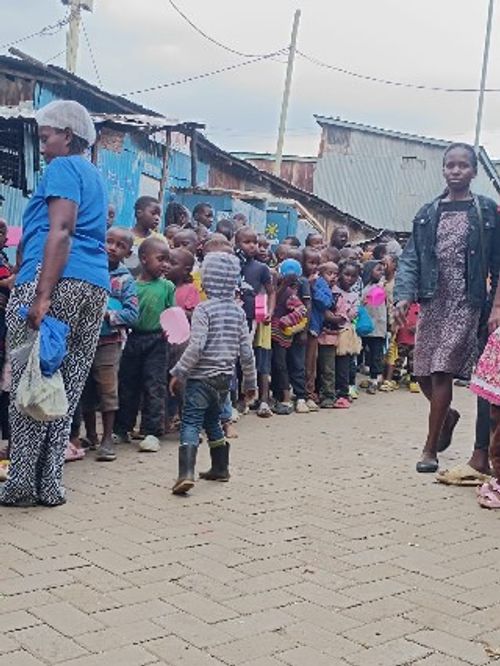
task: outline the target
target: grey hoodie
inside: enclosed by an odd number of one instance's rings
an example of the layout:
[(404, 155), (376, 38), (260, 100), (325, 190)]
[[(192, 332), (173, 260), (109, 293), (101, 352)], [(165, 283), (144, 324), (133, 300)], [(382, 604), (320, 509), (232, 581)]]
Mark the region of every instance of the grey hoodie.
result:
[(232, 376), (237, 358), (239, 357), (243, 373), (243, 390), (255, 390), (257, 385), (255, 364), (251, 342), (244, 312), (235, 301), (235, 294), (240, 275), (240, 263), (233, 255), (221, 252), (213, 252), (205, 257), (202, 267), (202, 284), (208, 298), (197, 306), (193, 311), (190, 341), (180, 360), (171, 371), (172, 375), (184, 378), (204, 379), (222, 374)]

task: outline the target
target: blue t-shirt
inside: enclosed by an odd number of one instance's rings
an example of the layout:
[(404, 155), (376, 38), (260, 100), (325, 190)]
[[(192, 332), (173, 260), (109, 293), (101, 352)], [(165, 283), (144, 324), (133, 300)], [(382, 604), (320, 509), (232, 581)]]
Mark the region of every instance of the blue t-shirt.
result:
[(54, 158), (48, 166), (35, 193), (28, 204), (23, 218), (22, 251), (22, 260), (21, 267), (16, 279), (16, 285), (34, 280), (38, 267), (43, 261), (44, 250), (49, 228), (48, 203), (50, 198), (60, 198), (72, 201), (78, 206), (77, 218), (67, 262), (61, 277), (78, 279), (109, 290), (109, 281), (108, 261), (105, 244), (107, 209), (107, 199), (104, 182), (96, 167), (81, 155)]

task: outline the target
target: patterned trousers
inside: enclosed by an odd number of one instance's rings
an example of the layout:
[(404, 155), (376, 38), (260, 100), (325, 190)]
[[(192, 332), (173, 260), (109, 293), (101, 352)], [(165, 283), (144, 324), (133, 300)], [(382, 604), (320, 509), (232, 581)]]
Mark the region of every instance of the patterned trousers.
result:
[[(50, 506), (62, 504), (65, 494), (62, 482), (65, 450), (68, 442), (72, 418), (81, 395), (96, 349), (107, 297), (106, 291), (83, 281), (71, 279), (61, 279), (54, 290), (49, 314), (69, 325), (70, 331), (67, 343), (68, 347), (61, 369), (69, 405), (68, 414), (64, 417), (51, 422), (39, 422), (19, 412), (15, 405), (15, 396), (24, 367), (12, 357), (12, 371), (11, 400), (9, 409), (11, 436), (9, 477), (0, 496), (3, 503), (38, 503)], [(8, 345), (13, 352), (25, 342), (28, 328), (25, 321), (19, 317), (18, 310), (21, 305), (30, 305), (35, 297), (36, 282), (30, 282), (15, 287), (10, 298), (7, 311)]]

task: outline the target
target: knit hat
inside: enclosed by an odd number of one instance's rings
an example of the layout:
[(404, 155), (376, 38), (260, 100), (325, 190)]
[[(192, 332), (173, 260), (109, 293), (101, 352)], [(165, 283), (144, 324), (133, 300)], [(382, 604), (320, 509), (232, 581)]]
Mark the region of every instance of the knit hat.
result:
[(301, 264), (297, 260), (289, 258), (285, 260), (281, 263), (279, 267), (279, 271), (282, 276), (294, 275), (298, 277), (302, 276), (302, 268)]
[(74, 135), (86, 141), (90, 146), (94, 144), (96, 139), (96, 133), (94, 124), (86, 108), (77, 102), (69, 100), (60, 100), (51, 102), (37, 111), (35, 116), (38, 126), (48, 126), (57, 129), (63, 130), (67, 128), (72, 130)]

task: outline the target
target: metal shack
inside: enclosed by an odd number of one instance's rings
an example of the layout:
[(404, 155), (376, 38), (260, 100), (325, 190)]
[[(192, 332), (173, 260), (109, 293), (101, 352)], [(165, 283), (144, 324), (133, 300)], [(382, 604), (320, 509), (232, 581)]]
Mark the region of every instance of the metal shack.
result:
[(353, 240), (371, 238), (377, 232), (361, 220), (344, 213), (333, 205), (224, 151), (210, 141), (199, 131), (205, 128), (201, 123), (172, 120), (121, 97), (106, 92), (56, 66), (45, 65), (17, 51), (17, 57), (0, 56), (0, 213), (11, 225), (20, 226), (25, 206), (38, 181), (44, 165), (40, 159), (34, 114), (37, 109), (54, 99), (73, 99), (83, 104), (91, 114), (98, 130), (98, 140), (92, 151), (91, 160), (100, 168), (108, 187), (109, 200), (117, 207), (117, 223), (129, 227), (133, 222), (133, 204), (137, 197), (146, 194), (158, 197), (164, 207), (173, 200), (185, 203), (190, 208), (199, 201), (208, 201), (214, 206), (217, 218), (243, 211), (252, 225), (276, 243), (288, 234), (298, 235), (302, 240), (309, 231), (316, 228), (329, 236), (335, 225), (344, 224), (350, 228)]
[[(319, 197), (335, 204), (378, 229), (388, 229), (398, 232), (409, 232), (416, 212), (423, 204), (434, 199), (444, 188), (442, 173), (443, 152), (451, 142), (387, 130), (333, 118), (314, 116), (322, 129), (321, 144), (314, 177), (314, 193)], [(481, 147), (479, 153), (479, 166), (478, 175), (473, 184), (473, 191), (498, 200), (500, 191), (500, 179), (485, 149)]]

